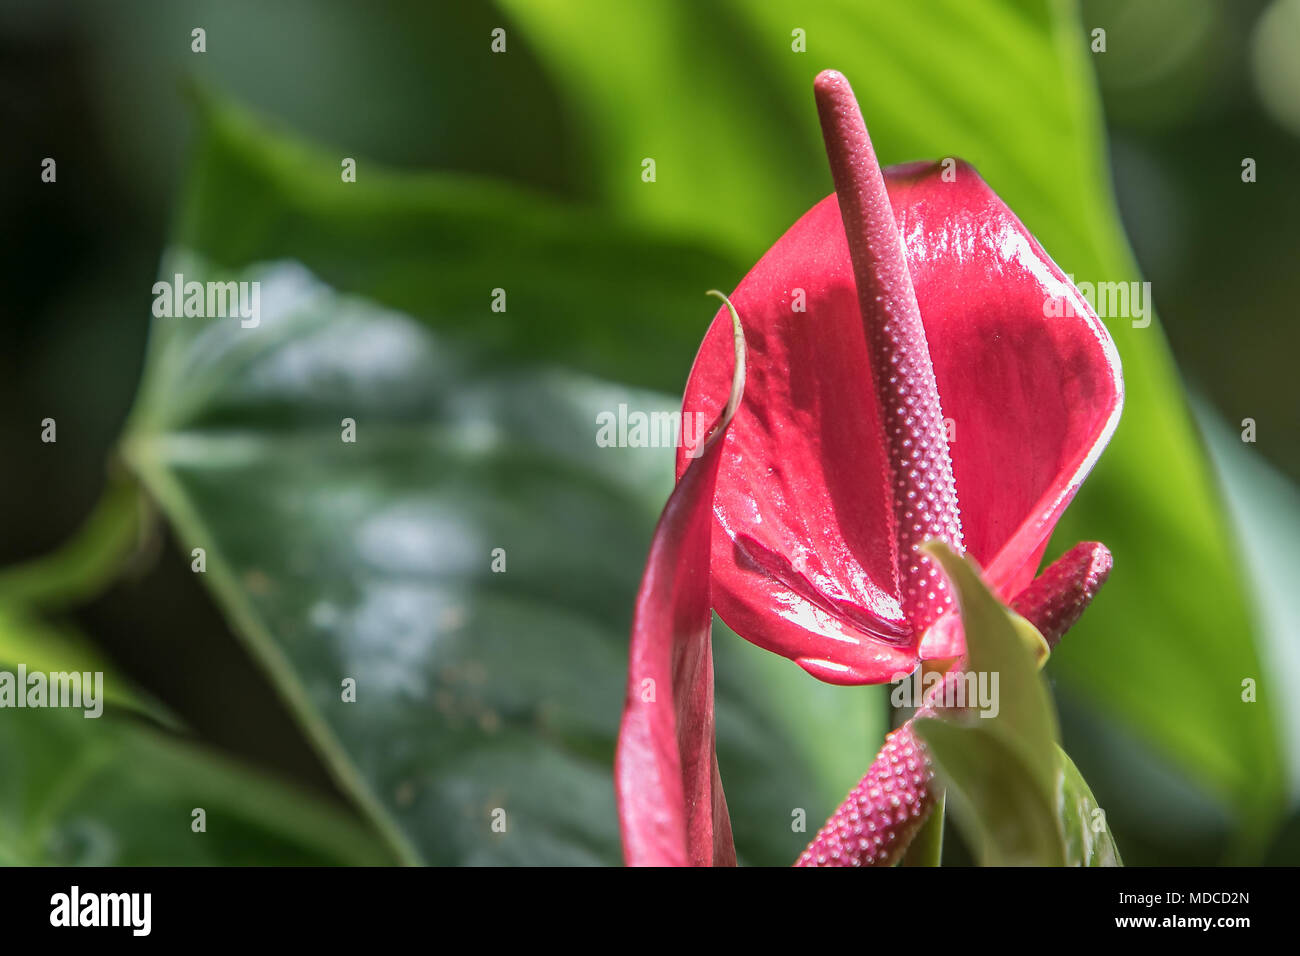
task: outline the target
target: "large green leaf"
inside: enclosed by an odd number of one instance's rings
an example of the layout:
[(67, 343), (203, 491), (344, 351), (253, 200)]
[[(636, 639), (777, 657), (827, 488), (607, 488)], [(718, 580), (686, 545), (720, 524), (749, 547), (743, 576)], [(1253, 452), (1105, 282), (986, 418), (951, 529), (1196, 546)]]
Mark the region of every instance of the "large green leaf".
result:
[[(0, 668), (10, 673), (96, 673), (95, 698), (72, 708), (4, 709), (0, 719), (0, 865), (340, 865), (374, 865), (392, 862), (392, 856), (372, 830), (338, 807), (159, 729), (182, 730), (175, 716), (137, 688), (69, 624), (40, 616), (27, 602), (47, 609), (72, 604), (101, 590), (136, 538), (141, 492), (134, 482), (116, 480), (79, 535), (52, 555), (0, 572)], [(206, 813), (204, 832), (193, 831), (195, 808)]]
[[(672, 449), (597, 447), (597, 414), (604, 410), (667, 411), (674, 401), (554, 368), (488, 361), (480, 350), (361, 298), (341, 296), (295, 263), (273, 263), (240, 273), (180, 254), (163, 267), (188, 279), (260, 282), (261, 317), (255, 329), (228, 318), (156, 320), (143, 390), (124, 446), (127, 458), (172, 520), (185, 549), (206, 549), (206, 578), (234, 624), (273, 675), (340, 782), (376, 820), (404, 860), (441, 863), (610, 863), (620, 858), (611, 779), (613, 746), (622, 700), (629, 615), (653, 521), (671, 485)], [(879, 731), (866, 695), (817, 686), (788, 665), (778, 671), (724, 631), (717, 640), (719, 750), (740, 852), (750, 862), (791, 863), (807, 836), (791, 827), (799, 810), (816, 826), (866, 764)], [(420, 268), (435, 303), (442, 272), (470, 267), (431, 260)], [(840, 731), (838, 751), (809, 745), (830, 727)], [(355, 443), (341, 440), (344, 418), (356, 421)], [(701, 294), (695, 310), (702, 325), (711, 311)], [(356, 681), (355, 701), (343, 700), (347, 679)]]
[[(1295, 586), (1300, 574), (1300, 489), (1269, 464), (1254, 444), (1243, 440), (1243, 430), (1231, 427), (1202, 400), (1193, 405), (1213, 461), (1220, 476), (1237, 531), (1238, 555), (1248, 571), (1268, 638), (1264, 645), (1261, 673), (1278, 675), (1268, 682), (1258, 680), (1261, 675), (1243, 674), (1238, 682), (1238, 702), (1242, 708), (1265, 708), (1282, 724), (1292, 752), (1300, 752), (1300, 700), (1292, 690), (1300, 679), (1300, 591)], [(1300, 796), (1300, 761), (1291, 766), (1290, 788), (1293, 800)]]
[[(587, 0), (502, 0), (550, 69), (589, 145), (595, 188), (609, 209), (656, 227), (670, 226), (751, 263), (807, 208), (830, 190), (810, 93), (816, 71), (834, 65), (852, 80), (881, 157), (889, 162), (957, 155), (972, 162), (1070, 274), (1091, 283), (1137, 280), (1137, 271), (1115, 214), (1086, 39), (1069, 0), (1004, 0), (973, 4), (958, 0), (897, 4), (828, 0), (791, 7), (754, 0), (701, 3), (683, 0), (631, 6)], [(1258, 675), (1262, 695), (1282, 697), (1286, 686), (1260, 668), (1259, 637), (1229, 543), (1229, 531), (1158, 323), (1136, 329), (1127, 318), (1107, 321), (1124, 361), (1127, 403), (1117, 434), (1061, 526), (1049, 558), (1080, 539), (1103, 539), (1115, 554), (1115, 572), (1105, 591), (1050, 665), (1055, 676), (1111, 719), (1117, 719), (1234, 810), (1242, 827), (1260, 834), (1276, 820), (1284, 779), (1277, 729), (1268, 709), (1240, 707), (1241, 678)], [(792, 52), (792, 30), (806, 31), (807, 54)], [(656, 159), (656, 182), (642, 182), (641, 162)]]
[[(361, 158), (355, 183), (342, 183), (339, 155), (279, 133), (261, 121), (205, 96), (199, 98), (201, 124), (191, 184), (178, 220), (176, 242), (230, 266), (271, 259), (296, 260), (343, 292), (360, 294), (424, 321), (470, 351), (497, 361), (550, 361), (622, 382), (679, 391), (700, 340), (705, 290), (741, 278), (740, 264), (707, 245), (659, 230), (637, 228), (588, 208), (562, 203), (502, 182), (461, 175), (414, 175), (395, 172)], [(505, 291), (504, 311), (493, 310), (496, 289)]]
[[(97, 719), (86, 719), (78, 709), (6, 710), (0, 732), (0, 865), (379, 865), (393, 859), (373, 833), (336, 808), (232, 762), (109, 713)], [(195, 808), (205, 811), (205, 832), (193, 831)]]

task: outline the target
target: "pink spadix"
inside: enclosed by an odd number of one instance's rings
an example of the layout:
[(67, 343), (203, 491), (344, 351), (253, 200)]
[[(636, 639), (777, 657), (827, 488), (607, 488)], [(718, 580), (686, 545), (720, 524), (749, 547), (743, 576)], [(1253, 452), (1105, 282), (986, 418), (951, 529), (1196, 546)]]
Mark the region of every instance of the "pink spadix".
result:
[(871, 377), (880, 407), (889, 464), (889, 494), (893, 507), (898, 583), (903, 611), (915, 632), (922, 633), (953, 605), (950, 592), (939, 568), (918, 549), (927, 539), (940, 538), (960, 553), (962, 546), (961, 518), (940, 397), (923, 324), (899, 232), (877, 158), (852, 89), (843, 75), (830, 69), (818, 75), (814, 84), (817, 106), (852, 264), (871, 365)]

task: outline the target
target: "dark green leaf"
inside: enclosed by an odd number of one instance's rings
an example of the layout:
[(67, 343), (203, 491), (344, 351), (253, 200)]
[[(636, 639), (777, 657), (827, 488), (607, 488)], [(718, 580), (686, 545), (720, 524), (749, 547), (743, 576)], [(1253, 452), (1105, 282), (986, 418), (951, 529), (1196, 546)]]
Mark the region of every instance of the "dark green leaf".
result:
[[(234, 274), (192, 258), (174, 257), (163, 272), (198, 279), (261, 282), (261, 323), (245, 330), (237, 319), (159, 319), (143, 392), (125, 448), (127, 457), (175, 524), (184, 548), (205, 547), (208, 582), (239, 631), (269, 669), (345, 789), (375, 818), (403, 859), (439, 863), (611, 863), (620, 858), (611, 782), (613, 743), (621, 708), (630, 613), (651, 526), (671, 484), (672, 449), (601, 448), (594, 441), (601, 410), (668, 411), (673, 401), (551, 368), (492, 365), (418, 322), (359, 299), (341, 297), (294, 263)], [(868, 713), (869, 696), (815, 685), (785, 661), (777, 671), (755, 650), (718, 634), (718, 721), (721, 763), (743, 860), (789, 864), (807, 837), (791, 825), (800, 809), (815, 828), (866, 766), (879, 726)], [(356, 442), (343, 442), (343, 418), (356, 420)], [(356, 680), (356, 702), (344, 702), (343, 682)], [(840, 728), (835, 750), (824, 739), (827, 726)], [(700, 322), (712, 312), (700, 296)]]
[[(739, 280), (742, 265), (692, 237), (640, 229), (592, 209), (565, 204), (504, 183), (461, 175), (411, 175), (366, 162), (355, 183), (341, 183), (338, 155), (293, 139), (228, 106), (204, 99), (197, 161), (174, 241), (229, 267), (278, 258), (299, 261), (342, 292), (360, 294), (417, 318), (475, 354), (489, 354), (494, 361), (547, 361), (636, 385), (680, 390), (709, 316), (704, 290)], [(496, 289), (505, 290), (505, 311), (492, 310)]]
[[(112, 715), (89, 720), (78, 709), (6, 710), (0, 728), (0, 822), (0, 863), (15, 865), (301, 865), (382, 864), (391, 860), (378, 839), (342, 812), (292, 788)], [(204, 809), (206, 832), (192, 831), (194, 808)]]
[[(294, 865), (381, 864), (392, 860), (379, 839), (349, 815), (311, 796), (143, 724), (137, 717), (177, 730), (180, 724), (163, 706), (142, 693), (68, 625), (45, 620), (7, 597), (0, 605), (0, 668), (10, 673), (92, 673), (94, 700), (82, 697), (82, 707), (33, 709), (5, 708), (0, 717), (0, 865)], [(110, 572), (105, 555), (122, 551), (111, 539), (134, 540), (134, 523), (116, 524), (108, 514), (122, 505), (136, 519), (139, 491), (132, 487), (126, 500), (112, 490), (83, 532), (66, 548), (5, 575), (18, 591), (46, 605), (63, 605), (96, 589)], [(205, 810), (207, 831), (197, 834), (191, 829), (193, 809)]]

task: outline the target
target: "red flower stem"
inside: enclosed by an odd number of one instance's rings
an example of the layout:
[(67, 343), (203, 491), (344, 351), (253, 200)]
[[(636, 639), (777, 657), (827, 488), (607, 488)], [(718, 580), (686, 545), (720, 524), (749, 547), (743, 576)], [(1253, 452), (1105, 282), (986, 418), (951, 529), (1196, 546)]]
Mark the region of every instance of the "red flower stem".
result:
[(894, 507), (898, 582), (903, 612), (918, 636), (952, 607), (952, 598), (941, 570), (916, 549), (929, 538), (941, 538), (959, 553), (963, 550), (959, 508), (940, 400), (929, 350), (902, 243), (880, 168), (851, 87), (841, 73), (828, 70), (816, 77), (814, 88), (822, 129), (849, 248), (892, 472), (892, 487), (887, 491)]
[[(918, 717), (938, 716), (932, 704), (964, 667), (959, 665), (932, 691), (930, 699), (906, 724), (887, 735), (881, 750), (866, 773), (796, 861), (796, 866), (887, 866), (896, 863), (930, 814), (936, 799), (931, 761), (922, 742), (914, 736), (913, 721)], [(1037, 627), (1053, 648), (1078, 619), (1108, 578), (1113, 562), (1110, 551), (1097, 542), (1081, 542), (1052, 564), (1012, 602), (1015, 610)]]

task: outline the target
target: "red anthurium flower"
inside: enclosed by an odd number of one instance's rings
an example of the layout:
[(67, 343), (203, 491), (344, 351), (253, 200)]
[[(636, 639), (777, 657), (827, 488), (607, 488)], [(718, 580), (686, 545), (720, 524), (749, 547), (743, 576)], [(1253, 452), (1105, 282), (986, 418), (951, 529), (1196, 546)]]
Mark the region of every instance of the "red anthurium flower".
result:
[[(816, 87), (837, 191), (800, 219), (758, 263), (731, 297), (744, 325), (750, 356), (746, 396), (728, 436), (715, 497), (714, 602), (721, 617), (744, 638), (793, 659), (824, 681), (847, 684), (880, 683), (926, 659), (957, 657), (962, 649), (956, 628), (927, 629), (951, 606), (944, 580), (914, 548), (928, 537), (939, 537), (978, 560), (996, 594), (1011, 600), (1032, 580), (1054, 525), (1115, 428), (1123, 395), (1117, 354), (1102, 323), (1026, 229), (970, 166), (911, 163), (880, 172), (848, 84), (837, 74), (822, 74)], [(717, 414), (730, 384), (729, 332), (721, 315), (706, 336), (687, 385), (684, 409)], [(1043, 308), (1064, 299), (1071, 309)]]
[[(1073, 622), (1109, 572), (1109, 554), (1101, 544), (1080, 545), (1034, 580), (1051, 532), (1112, 433), (1123, 401), (1117, 353), (1101, 321), (1023, 225), (969, 165), (916, 163), (881, 171), (848, 82), (829, 70), (814, 84), (836, 192), (807, 213), (762, 258), (732, 295), (748, 349), (744, 398), (724, 435), (697, 460), (695, 448), (680, 449), (678, 494), (700, 463), (715, 455), (710, 568), (711, 605), (738, 634), (834, 684), (880, 683), (912, 670), (924, 660), (960, 660), (965, 644), (946, 580), (918, 546), (934, 537), (977, 559), (991, 588), (1053, 641)], [(925, 756), (904, 728), (893, 735), (875, 765), (800, 862), (889, 862), (929, 807)], [(719, 417), (734, 385), (729, 315), (721, 310), (705, 337), (687, 385), (682, 411)], [(634, 774), (620, 767), (624, 835), (641, 827), (627, 800)], [(868, 841), (852, 832), (866, 819), (875, 827)], [(633, 630), (634, 678), (639, 641), (650, 634)], [(873, 818), (885, 793), (892, 812)]]

